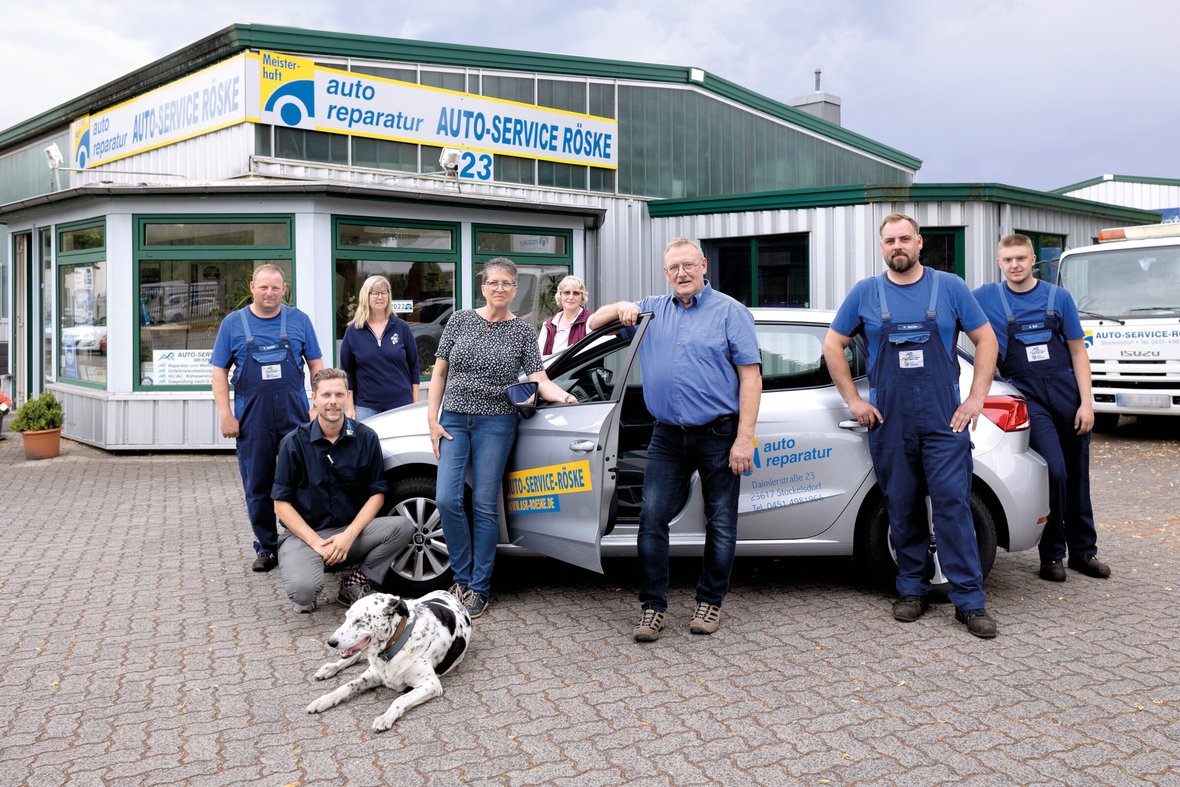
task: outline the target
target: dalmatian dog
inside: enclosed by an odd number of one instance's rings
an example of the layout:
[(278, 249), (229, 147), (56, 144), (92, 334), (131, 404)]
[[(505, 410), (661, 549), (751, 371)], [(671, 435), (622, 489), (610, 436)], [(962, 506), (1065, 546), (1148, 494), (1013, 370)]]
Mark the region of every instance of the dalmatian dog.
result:
[(401, 692), (386, 712), (374, 719), (372, 729), (377, 732), (388, 730), (406, 711), (444, 693), (439, 678), (462, 662), (471, 636), (471, 621), (466, 608), (447, 591), (435, 591), (417, 600), (377, 593), (360, 598), (347, 611), (344, 622), (326, 642), (341, 658), (320, 667), (314, 675), (316, 680), (328, 679), (365, 657), (369, 668), (361, 675), (319, 698), (306, 707), (309, 714), (322, 712), (361, 692), (381, 686)]

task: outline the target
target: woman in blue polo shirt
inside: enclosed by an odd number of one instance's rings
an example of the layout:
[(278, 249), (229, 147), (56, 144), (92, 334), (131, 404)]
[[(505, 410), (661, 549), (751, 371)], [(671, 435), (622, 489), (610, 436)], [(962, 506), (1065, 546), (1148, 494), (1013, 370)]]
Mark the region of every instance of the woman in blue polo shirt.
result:
[(346, 328), (340, 349), (340, 364), (347, 374), (357, 420), (363, 420), (378, 413), (418, 401), (420, 372), (416, 343), (408, 323), (393, 314), (390, 283), (384, 276), (369, 276), (362, 285), (354, 318)]

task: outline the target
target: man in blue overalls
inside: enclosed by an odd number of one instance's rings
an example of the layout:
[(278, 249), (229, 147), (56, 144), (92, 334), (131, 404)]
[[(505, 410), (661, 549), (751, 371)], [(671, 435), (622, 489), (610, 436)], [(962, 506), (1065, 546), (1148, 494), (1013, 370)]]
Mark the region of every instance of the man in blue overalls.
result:
[[(255, 269), (250, 285), (253, 303), (226, 316), (220, 325), (211, 357), (213, 394), (218, 412), (221, 432), (226, 437), (236, 437), (238, 462), (254, 538), (255, 559), (251, 568), (257, 572), (271, 571), (277, 564), (277, 527), (271, 496), (279, 441), (290, 431), (310, 418), (304, 383), (303, 360), (312, 376), (323, 367), (322, 356), (311, 321), (303, 312), (283, 304), (287, 288), (282, 270), (273, 264), (264, 264)], [(231, 410), (229, 367), (233, 366), (234, 403)]]
[(1097, 559), (1097, 537), (1089, 490), (1089, 457), (1090, 435), (1094, 422), (1089, 361), (1084, 342), (1084, 334), (1071, 293), (1033, 276), (1036, 257), (1031, 239), (1020, 234), (1006, 236), (1000, 242), (996, 260), (1006, 281), (979, 287), (974, 293), (999, 338), (1000, 373), (1026, 397), (1031, 417), (1030, 445), (1049, 465), (1050, 515), (1040, 542), (1040, 578), (1058, 583), (1067, 580), (1064, 562), (1068, 545), (1068, 567), (1094, 578), (1109, 578), (1111, 568)]
[[(834, 383), (857, 421), (868, 428), (870, 453), (887, 510), (898, 569), (893, 617), (900, 622), (915, 622), (927, 608), (929, 588), (929, 527), (925, 500), (929, 494), (940, 565), (950, 583), (956, 618), (976, 637), (993, 638), (997, 627), (986, 611), (978, 549), (969, 502), (972, 472), (968, 424), (973, 430), (991, 383), (998, 348), (992, 329), (963, 280), (923, 266), (919, 259), (922, 241), (916, 221), (904, 214), (889, 214), (880, 225), (880, 247), (888, 268), (883, 274), (857, 283), (836, 314), (824, 343), (824, 356)], [(869, 350), (870, 401), (860, 398), (844, 353), (854, 335), (864, 332)], [(973, 382), (968, 396), (960, 404), (959, 369), (954, 347), (962, 329), (976, 346)]]

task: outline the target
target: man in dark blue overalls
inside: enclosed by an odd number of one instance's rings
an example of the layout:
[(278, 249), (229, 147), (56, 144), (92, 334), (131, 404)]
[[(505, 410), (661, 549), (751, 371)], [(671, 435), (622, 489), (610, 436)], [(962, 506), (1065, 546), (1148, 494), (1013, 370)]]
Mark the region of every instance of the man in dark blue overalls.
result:
[(1094, 578), (1109, 578), (1111, 568), (1097, 559), (1097, 539), (1089, 488), (1089, 446), (1094, 421), (1090, 367), (1077, 308), (1069, 292), (1033, 276), (1036, 257), (1031, 239), (1020, 234), (1004, 237), (999, 244), (996, 260), (1006, 281), (982, 286), (973, 292), (991, 323), (1000, 342), (1000, 373), (1026, 397), (1031, 417), (1030, 445), (1049, 465), (1050, 515), (1040, 542), (1040, 578), (1060, 583), (1066, 580), (1065, 559), (1068, 545), (1068, 567)]
[[(253, 303), (226, 316), (219, 327), (211, 359), (213, 392), (223, 437), (237, 437), (237, 454), (248, 513), (254, 534), (255, 559), (251, 568), (257, 572), (271, 571), (277, 564), (277, 527), (271, 495), (279, 442), (289, 431), (310, 418), (304, 383), (303, 360), (312, 376), (323, 367), (322, 356), (311, 321), (302, 311), (282, 304), (287, 289), (282, 270), (269, 263), (255, 269), (250, 285)], [(234, 403), (231, 410), (229, 367), (233, 366)]]
[[(993, 638), (997, 627), (986, 611), (978, 549), (969, 503), (972, 471), (968, 425), (974, 428), (991, 383), (998, 346), (991, 327), (963, 280), (923, 266), (919, 259), (922, 241), (916, 221), (904, 214), (889, 214), (880, 225), (880, 245), (888, 270), (856, 284), (838, 311), (825, 340), (824, 356), (833, 381), (858, 423), (869, 428), (869, 446), (875, 472), (884, 497), (898, 569), (893, 617), (902, 622), (916, 621), (929, 606), (929, 524), (925, 499), (929, 495), (940, 566), (950, 583), (956, 618), (976, 637)], [(869, 350), (870, 401), (860, 398), (844, 353), (854, 335), (864, 332)], [(976, 346), (973, 382), (968, 396), (960, 404), (958, 364), (954, 349), (961, 329)]]

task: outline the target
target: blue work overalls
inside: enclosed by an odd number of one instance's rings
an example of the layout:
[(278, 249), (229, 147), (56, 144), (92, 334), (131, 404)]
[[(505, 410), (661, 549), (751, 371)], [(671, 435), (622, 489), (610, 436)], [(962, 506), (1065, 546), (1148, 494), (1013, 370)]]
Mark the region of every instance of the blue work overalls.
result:
[(969, 431), (952, 432), (950, 419), (959, 405), (959, 369), (956, 361), (946, 350), (937, 325), (938, 272), (927, 269), (931, 292), (925, 319), (919, 322), (893, 322), (886, 300), (885, 273), (877, 278), (882, 327), (871, 379), (871, 400), (883, 415), (883, 422), (869, 432), (869, 447), (876, 475), (882, 489), (890, 522), (890, 538), (898, 560), (897, 595), (925, 597), (929, 592), (931, 573), (926, 495), (930, 497), (937, 550), (942, 571), (951, 584), (950, 599), (958, 610), (985, 608), (978, 548), (969, 504), (972, 470)]
[(1044, 282), (1037, 284), (1049, 288), (1046, 312), (1038, 319), (1019, 321), (1015, 319), (1007, 286), (1002, 282), (996, 284), (1007, 319), (1007, 349), (1000, 365), (1001, 375), (1020, 391), (1027, 401), (1031, 420), (1030, 447), (1044, 458), (1049, 467), (1050, 515), (1041, 538), (1039, 547), (1041, 563), (1065, 560), (1067, 543), (1070, 557), (1094, 556), (1097, 551), (1097, 540), (1089, 489), (1089, 464), (1090, 434), (1078, 435), (1073, 424), (1080, 402), (1080, 394), (1062, 327), (1062, 319), (1055, 309), (1058, 287)]
[(279, 443), (286, 434), (308, 418), (309, 407), (304, 389), (303, 370), (291, 349), (286, 327), (288, 306), (280, 306), (279, 341), (273, 345), (259, 346), (251, 332), (245, 308), (238, 311), (246, 341), (246, 352), (236, 360), (233, 378), (235, 415), (238, 420), (237, 455), (248, 513), (255, 538), (255, 552), (277, 554), (277, 528), (271, 495)]

